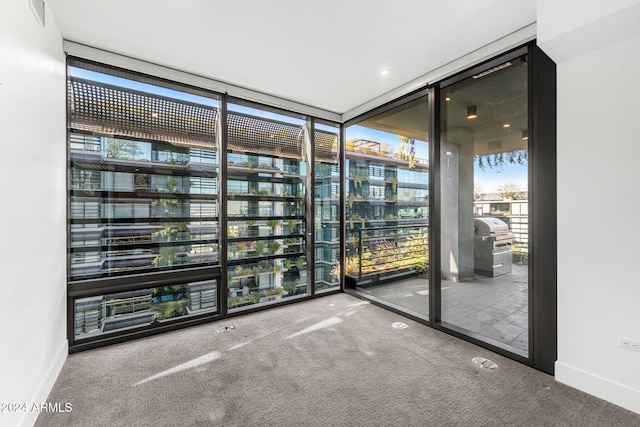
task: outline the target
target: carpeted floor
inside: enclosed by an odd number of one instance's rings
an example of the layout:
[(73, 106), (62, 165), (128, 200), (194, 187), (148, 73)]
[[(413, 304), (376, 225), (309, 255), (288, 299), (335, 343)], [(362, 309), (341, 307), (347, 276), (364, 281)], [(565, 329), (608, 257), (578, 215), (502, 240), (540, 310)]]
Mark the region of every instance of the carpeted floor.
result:
[[(640, 415), (626, 410), (558, 383), (550, 376), (347, 295), (337, 294), (313, 300), (131, 342), (70, 355), (47, 401), (70, 403), (73, 411), (65, 413), (41, 413), (36, 426), (441, 426), (640, 426)], [(476, 356), (487, 357), (499, 365), (495, 370), (481, 369), (471, 361)], [(227, 332), (217, 332), (226, 326), (234, 326)]]

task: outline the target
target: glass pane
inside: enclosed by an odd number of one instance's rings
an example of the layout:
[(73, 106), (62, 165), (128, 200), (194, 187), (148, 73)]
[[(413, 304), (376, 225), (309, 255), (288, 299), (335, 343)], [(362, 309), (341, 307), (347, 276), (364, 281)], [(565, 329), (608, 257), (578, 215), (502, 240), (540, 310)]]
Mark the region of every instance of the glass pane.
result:
[(76, 338), (86, 338), (107, 332), (140, 327), (163, 322), (175, 318), (204, 313), (216, 312), (217, 308), (217, 284), (215, 280), (205, 281), (159, 287), (77, 299), (74, 303), (74, 329)]
[(441, 151), (441, 191), (442, 321), (452, 327), (524, 355), (528, 352), (528, 154), (527, 71), (526, 56), (504, 64), (443, 89), (441, 93), (442, 118)]
[(69, 149), (70, 167), (70, 280), (167, 269), (179, 266), (218, 264), (218, 149), (217, 139), (219, 100), (75, 67), (69, 69), (70, 115)]
[(426, 96), (370, 118), (346, 129), (346, 172), (345, 193), (347, 201), (346, 212), (346, 248), (345, 273), (347, 277), (347, 284), (400, 309), (428, 319), (429, 268), (428, 231), (429, 162), (427, 98)]
[(228, 221), (228, 306), (231, 311), (244, 307), (306, 294), (307, 274), (304, 208), (306, 165), (304, 158), (308, 137), (303, 120), (230, 103), (228, 116), (229, 126), (227, 193), (228, 197), (227, 217)]
[(315, 256), (315, 277), (316, 293), (339, 288), (340, 272), (339, 260), (340, 250), (340, 187), (338, 158), (339, 138), (339, 126), (332, 126), (321, 124), (316, 124), (314, 132), (315, 156)]

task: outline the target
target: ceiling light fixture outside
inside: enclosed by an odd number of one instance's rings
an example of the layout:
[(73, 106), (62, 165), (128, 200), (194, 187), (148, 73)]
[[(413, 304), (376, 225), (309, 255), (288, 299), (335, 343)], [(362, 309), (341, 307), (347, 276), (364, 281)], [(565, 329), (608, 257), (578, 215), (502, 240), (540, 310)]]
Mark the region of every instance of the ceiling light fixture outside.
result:
[(512, 65), (512, 63), (511, 62), (507, 62), (505, 63), (497, 66), (477, 74), (472, 76), (473, 79), (477, 79), (485, 76), (500, 70), (508, 67)]
[(467, 119), (473, 119), (477, 118), (477, 110), (475, 105), (474, 105), (467, 107)]
[(508, 123), (504, 123), (506, 124), (503, 124), (504, 129), (505, 128), (509, 128), (511, 125)]
[(522, 140), (528, 140), (528, 130), (522, 130)]

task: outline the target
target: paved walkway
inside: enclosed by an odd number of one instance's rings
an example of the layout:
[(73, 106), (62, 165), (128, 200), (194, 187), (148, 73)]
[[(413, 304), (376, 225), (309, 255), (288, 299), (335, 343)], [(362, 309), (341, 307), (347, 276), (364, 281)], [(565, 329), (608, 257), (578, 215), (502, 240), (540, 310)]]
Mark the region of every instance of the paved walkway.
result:
[[(513, 265), (512, 272), (495, 278), (478, 276), (473, 280), (460, 282), (442, 281), (442, 321), (469, 332), (509, 345), (526, 352), (528, 348), (528, 291), (527, 266)], [(418, 315), (428, 316), (429, 281), (425, 279), (415, 277), (384, 284), (358, 288), (358, 290)]]

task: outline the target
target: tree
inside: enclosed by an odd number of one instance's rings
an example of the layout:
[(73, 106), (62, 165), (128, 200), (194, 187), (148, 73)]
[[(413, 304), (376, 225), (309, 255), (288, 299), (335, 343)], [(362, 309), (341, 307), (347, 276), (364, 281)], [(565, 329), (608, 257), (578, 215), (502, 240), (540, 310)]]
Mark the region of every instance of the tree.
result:
[[(169, 216), (173, 217), (177, 216), (175, 210), (178, 205), (178, 200), (174, 198), (161, 197), (158, 201), (161, 206), (163, 206), (165, 216)], [(169, 176), (165, 181), (165, 186), (166, 190), (160, 190), (161, 193), (166, 193), (168, 194), (176, 192), (179, 182), (175, 177)]]
[(505, 152), (493, 154), (481, 155), (475, 155), (473, 160), (478, 162), (478, 167), (484, 171), (487, 166), (490, 168), (502, 168), (508, 164), (517, 164), (525, 166), (528, 164), (528, 150), (523, 149), (509, 152)]
[(476, 182), (475, 184), (474, 182), (474, 200), (478, 200), (480, 197), (480, 193), (482, 192), (482, 188), (480, 184)]
[(175, 192), (179, 184), (179, 182), (175, 177), (171, 176), (168, 176), (165, 182), (165, 185), (167, 192), (171, 193)]
[(125, 160), (130, 160), (134, 159), (142, 153), (138, 143), (139, 142), (114, 138), (106, 138), (105, 153), (108, 158), (115, 158)]
[(513, 182), (507, 182), (497, 187), (497, 192), (505, 199), (516, 199), (518, 194), (524, 190), (521, 185)]
[(399, 156), (398, 157), (405, 160), (409, 161), (409, 168), (411, 169), (415, 167), (416, 160), (415, 155), (415, 139), (400, 135), (398, 135), (398, 139), (400, 142), (400, 146), (398, 152)]

